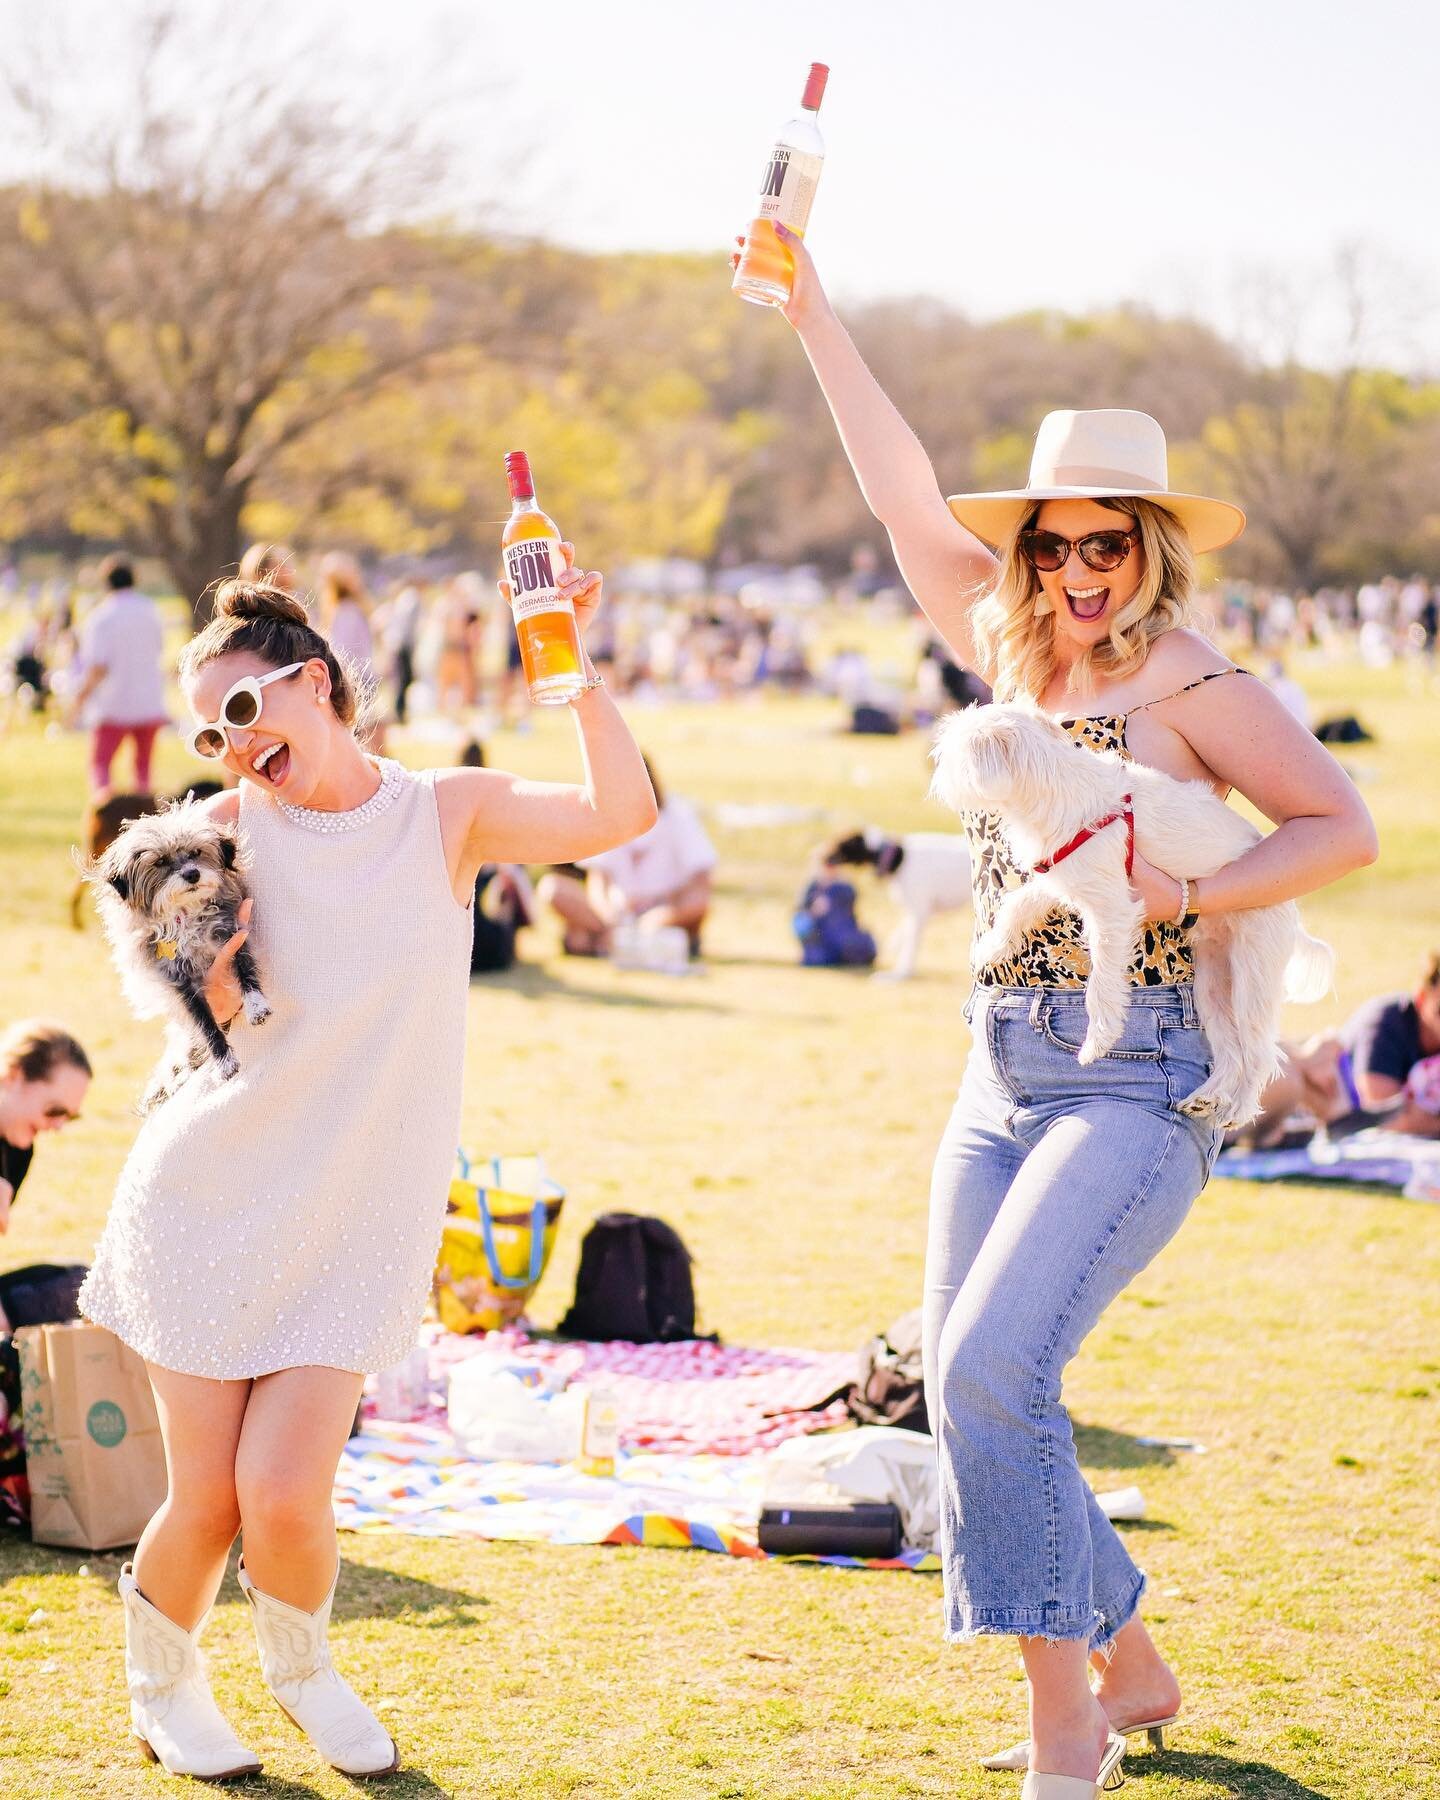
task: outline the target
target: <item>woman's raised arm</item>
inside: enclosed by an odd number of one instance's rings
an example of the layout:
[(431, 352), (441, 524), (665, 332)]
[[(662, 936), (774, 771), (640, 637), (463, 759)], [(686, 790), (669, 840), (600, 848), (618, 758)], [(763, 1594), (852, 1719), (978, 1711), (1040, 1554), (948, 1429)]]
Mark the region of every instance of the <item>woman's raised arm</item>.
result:
[(976, 660), (968, 615), (979, 593), (993, 578), (997, 564), (989, 549), (953, 517), (944, 501), (927, 453), (870, 371), (832, 309), (807, 249), (792, 233), (777, 227), (793, 254), (796, 271), (790, 300), (783, 309), (810, 361), (867, 505), (888, 533), (902, 575), (911, 592), (956, 657), (970, 667)]
[[(648, 830), (658, 817), (655, 797), (641, 753), (621, 713), (603, 686), (594, 686), (571, 703), (578, 729), (583, 779), (580, 783), (538, 782), (497, 770), (461, 769), (446, 772), (436, 784), (451, 874), (457, 897), (469, 895), (482, 862), (531, 863), (577, 861), (626, 842)], [(566, 567), (557, 584), (572, 599), (581, 632), (600, 605), (602, 578), (597, 572), (576, 571), (572, 545), (561, 545)], [(586, 654), (585, 673), (593, 679), (594, 672)]]

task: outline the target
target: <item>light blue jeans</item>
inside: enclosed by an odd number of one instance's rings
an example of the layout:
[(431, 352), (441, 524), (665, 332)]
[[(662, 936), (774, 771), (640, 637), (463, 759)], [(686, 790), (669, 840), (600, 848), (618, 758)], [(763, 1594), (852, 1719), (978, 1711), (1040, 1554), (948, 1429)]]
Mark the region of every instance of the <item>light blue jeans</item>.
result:
[(1220, 1141), (1217, 1129), (1176, 1109), (1208, 1077), (1209, 1050), (1188, 985), (1134, 989), (1125, 1029), (1109, 1055), (1083, 1068), (1076, 1057), (1087, 1026), (1082, 991), (1056, 988), (975, 988), (966, 1009), (975, 1041), (934, 1168), (926, 1274), (925, 1373), (930, 1415), (938, 1438), (947, 1637), (1014, 1634), (1105, 1645), (1134, 1615), (1145, 1581), (1079, 1471), (1069, 1417), (1061, 1403), (1061, 1374), (1107, 1306), (1171, 1239), (1207, 1180)]

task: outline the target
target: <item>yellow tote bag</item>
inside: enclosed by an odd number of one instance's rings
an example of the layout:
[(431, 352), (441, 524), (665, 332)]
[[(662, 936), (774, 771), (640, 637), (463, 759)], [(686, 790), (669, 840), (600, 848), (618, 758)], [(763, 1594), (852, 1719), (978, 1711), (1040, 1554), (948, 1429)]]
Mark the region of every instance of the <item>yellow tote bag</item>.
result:
[(440, 1322), (450, 1330), (462, 1333), (503, 1328), (521, 1315), (538, 1285), (553, 1249), (566, 1190), (548, 1176), (540, 1155), (489, 1158), (472, 1162), (460, 1150), (458, 1171), (451, 1184), (445, 1224), (433, 1282)]

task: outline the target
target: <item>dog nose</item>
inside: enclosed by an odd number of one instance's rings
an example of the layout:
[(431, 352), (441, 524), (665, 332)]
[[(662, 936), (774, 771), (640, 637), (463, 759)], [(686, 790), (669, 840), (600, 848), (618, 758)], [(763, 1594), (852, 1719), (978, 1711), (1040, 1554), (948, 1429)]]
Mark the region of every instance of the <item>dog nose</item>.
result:
[(192, 885), (197, 884), (200, 878), (200, 872), (198, 868), (192, 866), (186, 868), (182, 873), (182, 878), (188, 883)]

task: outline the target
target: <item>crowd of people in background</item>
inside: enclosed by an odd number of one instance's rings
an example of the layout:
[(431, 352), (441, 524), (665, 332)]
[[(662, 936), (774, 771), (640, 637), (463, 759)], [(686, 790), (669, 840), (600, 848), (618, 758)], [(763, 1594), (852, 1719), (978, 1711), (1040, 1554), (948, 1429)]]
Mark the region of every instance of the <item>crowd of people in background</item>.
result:
[(1294, 594), (1280, 589), (1243, 585), (1227, 590), (1218, 622), (1220, 629), (1257, 650), (1276, 652), (1312, 650), (1350, 653), (1357, 649), (1363, 663), (1381, 667), (1409, 653), (1435, 658), (1440, 616), (1440, 584), (1413, 573), (1407, 580), (1392, 575), (1354, 587), (1322, 586), (1309, 593)]
[[(990, 695), (914, 615), (868, 545), (859, 547), (847, 578), (829, 586), (812, 570), (720, 569), (674, 562), (619, 570), (588, 648), (609, 683), (633, 704), (735, 700), (776, 690), (832, 696), (855, 732), (898, 732)], [(369, 697), (363, 743), (380, 754), (391, 728), (463, 746), (462, 758), (483, 760), (483, 738), (498, 725), (525, 728), (529, 712), (514, 628), (493, 584), (476, 571), (370, 574), (346, 551), (307, 556), (282, 545), (255, 544), (242, 557), (239, 574), (308, 598), (317, 624), (348, 659)], [(27, 578), (14, 566), (0, 567), (0, 618), (8, 617), (9, 643), (0, 642), (0, 704), (45, 713), (54, 728), (88, 730), (91, 798), (152, 791), (153, 746), (169, 723), (164, 610), (140, 583), (134, 560), (117, 554), (66, 577)], [(717, 856), (692, 805), (670, 795), (651, 834), (595, 867), (544, 871), (533, 888), (524, 869), (486, 868), (476, 893), (476, 969), (498, 969), (514, 962), (517, 933), (549, 912), (570, 955), (618, 955), (632, 925), (676, 939), (680, 961), (698, 956)], [(1240, 582), (1216, 591), (1214, 628), (1306, 724), (1317, 726), (1296, 665), (1410, 662), (1427, 680), (1435, 671), (1440, 585), (1414, 574), (1299, 594)], [(1291, 1085), (1334, 1077), (1332, 1034), (1291, 1057)], [(877, 659), (865, 626), (876, 619), (906, 620), (909, 652)], [(1296, 1096), (1276, 1090), (1276, 1113), (1289, 1112)]]
[[(725, 700), (775, 690), (834, 694), (876, 730), (927, 723), (949, 707), (987, 696), (972, 676), (956, 667), (921, 623), (905, 662), (877, 660), (862, 647), (864, 618), (907, 615), (901, 592), (874, 579), (826, 585), (809, 570), (740, 580), (681, 564), (685, 576), (668, 587), (649, 571), (618, 572), (591, 653), (614, 689), (634, 703)], [(314, 595), (316, 622), (348, 656), (373, 691), (369, 749), (382, 749), (386, 725), (426, 727), (430, 721), (482, 736), (487, 723), (523, 724), (527, 708), (513, 627), (493, 585), (477, 572), (369, 580), (357, 559), (341, 551), (306, 560), (280, 546), (255, 546), (242, 561), (242, 574)], [(159, 611), (139, 587), (133, 563), (116, 557), (71, 579), (24, 580), (14, 568), (0, 570), (0, 604), (12, 617), (0, 677), (11, 704), (30, 705), (94, 730), (92, 779), (106, 788), (116, 749), (132, 739), (139, 787), (147, 787), (151, 749), (165, 718)], [(1231, 583), (1216, 595), (1216, 629), (1309, 724), (1307, 701), (1291, 670), (1296, 660), (1354, 660), (1371, 667), (1406, 659), (1433, 673), (1440, 627), (1440, 584), (1415, 575), (1300, 593)], [(832, 610), (821, 647), (821, 604), (830, 600), (857, 623), (856, 643), (836, 642)]]

